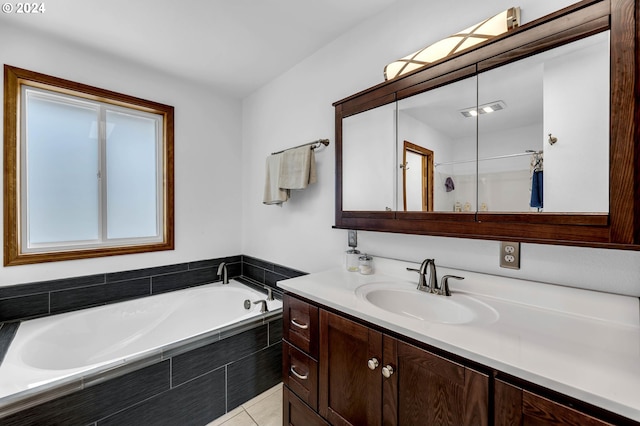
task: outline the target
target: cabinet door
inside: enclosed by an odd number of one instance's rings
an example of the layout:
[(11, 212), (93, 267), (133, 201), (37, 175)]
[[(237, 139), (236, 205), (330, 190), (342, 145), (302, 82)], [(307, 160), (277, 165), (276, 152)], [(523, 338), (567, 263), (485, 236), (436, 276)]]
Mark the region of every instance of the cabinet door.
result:
[(329, 426), (326, 422), (291, 391), (287, 387), (283, 387), (283, 425), (298, 426)]
[(381, 405), (382, 383), (381, 366), (376, 366), (373, 370), (368, 367), (368, 361), (374, 358), (380, 363), (382, 356), (382, 334), (340, 316), (320, 310), (320, 382), (319, 405), (320, 414), (333, 425), (364, 425), (373, 426), (380, 425), (382, 413)]
[(489, 377), (483, 374), (424, 350), (389, 337), (384, 336), (384, 357), (383, 368), (390, 366), (393, 372), (388, 378), (383, 379), (384, 399), (384, 425), (487, 425), (489, 421), (488, 397), (489, 391)]
[(571, 425), (578, 426), (601, 426), (610, 424), (571, 408), (496, 379), (495, 384), (495, 426), (510, 426), (514, 425), (531, 426)]

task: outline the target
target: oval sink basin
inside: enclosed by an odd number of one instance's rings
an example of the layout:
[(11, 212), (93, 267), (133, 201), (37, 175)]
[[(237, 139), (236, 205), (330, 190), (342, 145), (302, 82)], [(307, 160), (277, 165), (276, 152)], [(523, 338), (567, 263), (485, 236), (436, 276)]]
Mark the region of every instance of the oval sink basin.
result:
[(361, 286), (356, 289), (356, 294), (369, 303), (387, 312), (415, 320), (447, 324), (490, 323), (498, 320), (498, 312), (487, 304), (473, 297), (458, 293), (447, 297), (418, 291), (415, 284), (391, 282), (373, 283)]

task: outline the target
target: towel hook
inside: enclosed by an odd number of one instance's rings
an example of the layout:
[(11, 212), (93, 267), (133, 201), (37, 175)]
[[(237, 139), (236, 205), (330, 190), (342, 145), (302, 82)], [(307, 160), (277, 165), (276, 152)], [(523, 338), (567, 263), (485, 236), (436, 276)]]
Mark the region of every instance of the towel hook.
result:
[(557, 141), (558, 140), (557, 137), (552, 136), (551, 132), (550, 134), (549, 132), (549, 137), (548, 141), (550, 145), (554, 145)]

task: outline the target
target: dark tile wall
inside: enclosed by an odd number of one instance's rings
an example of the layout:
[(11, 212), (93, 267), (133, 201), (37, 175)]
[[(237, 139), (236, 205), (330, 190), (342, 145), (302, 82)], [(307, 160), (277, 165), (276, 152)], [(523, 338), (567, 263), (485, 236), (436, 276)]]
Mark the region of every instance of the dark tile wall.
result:
[(219, 281), (217, 270), (220, 263), (227, 262), (228, 277), (244, 277), (250, 283), (260, 287), (267, 285), (276, 289), (276, 281), (300, 276), (306, 273), (248, 256), (238, 255), (233, 256), (187, 263), (112, 273), (94, 275), (0, 287), (0, 322), (16, 321), (39, 317), (122, 301)]
[(5, 324), (0, 324), (0, 364), (1, 364), (12, 341), (18, 329), (19, 323), (7, 323)]
[(242, 255), (234, 256), (188, 263), (111, 273), (0, 287), (0, 322), (22, 320), (112, 303), (218, 281), (217, 268), (222, 261), (228, 264), (228, 273), (230, 277), (240, 276), (242, 272)]
[(204, 425), (280, 382), (281, 378), (281, 344), (269, 336), (269, 330), (283, 327), (281, 316), (268, 323), (197, 349), (171, 357), (158, 363), (73, 393), (24, 410), (1, 419), (0, 424), (10, 426), (24, 426), (49, 424), (80, 425), (94, 424), (98, 426), (117, 425), (121, 426), (168, 425)]
[(274, 288), (277, 292), (281, 292), (276, 286), (276, 282), (284, 279), (293, 278), (307, 274), (308, 273), (272, 263), (249, 256), (243, 255), (242, 258), (242, 276), (251, 280), (258, 284), (265, 285)]

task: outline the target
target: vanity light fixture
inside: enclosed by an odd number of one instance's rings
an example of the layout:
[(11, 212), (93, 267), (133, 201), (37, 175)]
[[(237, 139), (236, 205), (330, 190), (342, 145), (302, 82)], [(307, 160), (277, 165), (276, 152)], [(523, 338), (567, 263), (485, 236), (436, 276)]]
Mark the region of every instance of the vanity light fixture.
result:
[(492, 17), (450, 36), (389, 64), (385, 66), (384, 71), (385, 80), (389, 80), (400, 76), (439, 60), (460, 52), (466, 49), (489, 40), (518, 27), (520, 22), (520, 7), (512, 7)]
[(463, 116), (467, 118), (471, 117), (475, 117), (479, 114), (486, 114), (505, 109), (506, 105), (503, 100), (498, 100), (475, 107), (471, 107), (463, 109), (459, 111)]

